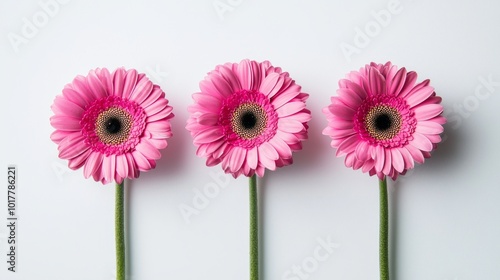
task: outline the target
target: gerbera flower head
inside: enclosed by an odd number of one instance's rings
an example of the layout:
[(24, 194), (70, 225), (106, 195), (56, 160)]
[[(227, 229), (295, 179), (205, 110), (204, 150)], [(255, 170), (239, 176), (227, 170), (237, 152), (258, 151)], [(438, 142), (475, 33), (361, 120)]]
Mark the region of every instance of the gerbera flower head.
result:
[(399, 68), (388, 62), (384, 64), (377, 64), (373, 62), (356, 72), (349, 73), (346, 78), (339, 81), (338, 96), (331, 98), (331, 104), (322, 111), (327, 115), (328, 125), (322, 133), (332, 138), (331, 146), (337, 149), (336, 155), (339, 157), (345, 155), (345, 165), (354, 169), (359, 169), (372, 175), (376, 174), (381, 179), (388, 176), (395, 180), (399, 174), (405, 174), (407, 170), (414, 168), (414, 162), (423, 163), (425, 158), (430, 157), (430, 153), (441, 140), (440, 134), (443, 130), (443, 124), (447, 121), (442, 115), (441, 97), (437, 97), (433, 87), (429, 85), (429, 79), (416, 84), (417, 75), (414, 71), (407, 72), (405, 68)]
[(163, 91), (143, 74), (139, 73), (135, 69), (127, 70), (120, 68), (110, 73), (107, 68), (91, 70), (87, 76), (77, 76), (72, 83), (65, 85), (61, 95), (57, 96), (52, 107), (54, 114), (50, 119), (50, 123), (56, 129), (51, 135), (51, 140), (58, 144), (59, 157), (69, 161), (68, 166), (73, 170), (84, 167), (84, 176), (88, 179), (91, 175), (96, 181), (100, 181), (104, 184), (114, 181), (119, 184), (126, 178), (137, 178), (140, 171), (146, 171), (156, 167), (156, 161), (161, 157), (160, 150), (167, 146), (167, 138), (172, 137), (170, 119), (174, 116)]
[(273, 67), (269, 61), (260, 62), (244, 60), (239, 63), (229, 63), (217, 66), (200, 84), (201, 92), (193, 94), (194, 103), (188, 109), (191, 114), (186, 127), (190, 132), (194, 140), (198, 156), (207, 158), (206, 165), (212, 166), (222, 163), (223, 170), (227, 173), (231, 173), (235, 178), (242, 174), (246, 176), (251, 176), (255, 174), (262, 177), (266, 168), (272, 170), (292, 163), (292, 152), (302, 149), (301, 142), (307, 138), (308, 122), (311, 117), (310, 112), (306, 107), (305, 101), (308, 97), (307, 93), (302, 93), (299, 85), (278, 67)]

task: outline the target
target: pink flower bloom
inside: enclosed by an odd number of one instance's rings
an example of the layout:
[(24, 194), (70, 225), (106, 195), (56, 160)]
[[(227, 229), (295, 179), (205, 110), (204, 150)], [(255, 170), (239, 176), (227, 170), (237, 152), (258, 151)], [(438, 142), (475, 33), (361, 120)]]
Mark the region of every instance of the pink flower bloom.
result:
[(262, 178), (265, 168), (272, 170), (292, 163), (292, 152), (302, 149), (301, 142), (307, 138), (308, 122), (311, 118), (310, 111), (306, 109), (305, 101), (309, 95), (301, 92), (301, 87), (292, 80), (287, 72), (283, 72), (280, 68), (274, 67), (267, 61), (260, 63), (248, 60), (244, 60), (239, 63), (229, 63), (217, 66), (200, 84), (201, 92), (193, 94), (194, 103), (188, 109), (191, 114), (186, 127), (194, 138), (194, 143), (198, 148), (196, 154), (201, 157), (207, 157), (206, 165), (211, 166), (222, 163), (222, 167), (226, 173), (231, 173), (235, 178), (242, 174), (249, 176), (256, 174)]
[(158, 86), (153, 84), (144, 74), (140, 74), (135, 70), (116, 69), (112, 74), (106, 68), (89, 71), (88, 76), (77, 76), (72, 83), (66, 85), (61, 95), (57, 96), (51, 108), (55, 114), (50, 119), (51, 124), (55, 129), (50, 138), (58, 145), (59, 157), (69, 161), (68, 166), (74, 170), (84, 166), (84, 175), (87, 179), (92, 175), (95, 181), (100, 181), (104, 184), (114, 181), (119, 184), (126, 178), (137, 178), (140, 171), (146, 171), (156, 167), (156, 162), (161, 156), (159, 150), (167, 146), (166, 139), (172, 136), (170, 123), (170, 119), (174, 116), (163, 91)]
[(399, 69), (388, 61), (385, 65), (372, 63), (367, 65), (358, 72), (351, 72), (346, 78), (339, 81), (338, 97), (331, 97), (332, 104), (322, 110), (327, 115), (328, 125), (322, 133), (332, 138), (331, 146), (337, 149), (337, 157), (346, 155), (345, 162), (346, 166), (368, 172), (371, 176), (375, 174), (381, 179), (388, 176), (395, 180), (399, 174), (405, 174), (408, 169), (414, 168), (414, 162), (423, 163), (425, 158), (430, 157), (430, 153), (441, 140), (440, 134), (443, 130), (443, 125), (447, 120), (441, 116), (443, 108), (440, 104), (442, 99), (436, 95), (433, 87), (429, 86), (429, 80), (416, 84), (417, 74), (413, 71), (407, 72), (405, 68)]

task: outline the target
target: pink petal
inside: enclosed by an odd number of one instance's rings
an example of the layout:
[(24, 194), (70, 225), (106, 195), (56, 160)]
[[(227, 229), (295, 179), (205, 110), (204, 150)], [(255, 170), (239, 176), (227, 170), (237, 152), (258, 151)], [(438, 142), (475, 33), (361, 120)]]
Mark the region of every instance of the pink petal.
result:
[(416, 128), (416, 132), (423, 134), (439, 134), (443, 132), (444, 130), (443, 126), (440, 124), (436, 122), (430, 121), (419, 121), (417, 124)]
[(129, 175), (129, 171), (128, 169), (129, 165), (127, 161), (127, 157), (123, 154), (121, 155), (117, 155), (116, 158), (116, 173), (122, 178), (127, 178)]
[(113, 79), (108, 69), (104, 68), (100, 69), (97, 69), (96, 71), (99, 78), (108, 96), (113, 95)]
[(215, 113), (217, 113), (221, 105), (221, 100), (217, 98), (212, 95), (200, 93), (196, 93), (192, 95), (193, 99), (201, 106), (205, 108), (209, 108)]
[(234, 92), (231, 86), (221, 75), (221, 74), (215, 72), (210, 76), (213, 86), (213, 88), (218, 92), (220, 96), (226, 97), (234, 93)]
[(81, 154), (90, 148), (84, 142), (85, 138), (86, 137), (81, 134), (77, 134), (75, 133), (65, 138), (59, 143), (59, 147), (58, 148), (60, 152), (58, 157), (65, 159), (70, 159), (75, 157)]
[(419, 133), (415, 132), (413, 135), (414, 139), (410, 142), (411, 145), (423, 151), (430, 151), (433, 149), (433, 145), (431, 141), (426, 137), (423, 135)]
[(85, 164), (84, 169), (84, 178), (88, 178), (95, 173), (98, 172), (100, 173), (100, 171), (97, 171), (101, 166), (104, 157), (101, 153), (97, 152), (93, 152), (89, 155), (88, 159)]
[(278, 81), (280, 77), (280, 75), (276, 73), (272, 73), (265, 77), (265, 78), (260, 86), (259, 91), (270, 98), (273, 96), (269, 96), (270, 94), (276, 86)]
[(87, 78), (83, 76), (76, 76), (73, 81), (69, 86), (76, 92), (81, 96), (89, 96), (88, 100), (90, 101), (94, 100), (98, 98), (89, 87), (87, 80)]
[(347, 129), (343, 130), (335, 129), (331, 129), (330, 127), (326, 127), (328, 128), (325, 128), (324, 133), (332, 138), (336, 139), (340, 139), (348, 137), (356, 133), (353, 129)]
[(412, 108), (420, 104), (429, 98), (434, 92), (434, 88), (430, 86), (426, 86), (414, 92), (411, 92), (406, 99), (408, 105)]
[(357, 159), (361, 161), (365, 161), (369, 159), (370, 158), (369, 151), (369, 144), (363, 141), (359, 141), (358, 145), (356, 146), (355, 153)]
[(369, 95), (381, 95), (386, 94), (386, 84), (384, 76), (382, 76), (378, 70), (374, 68), (370, 68), (369, 71), (368, 76), (369, 74), (368, 79), (367, 81), (363, 83), (365, 88)]
[(352, 120), (350, 121), (337, 118), (330, 122), (329, 121), (329, 126), (336, 129), (346, 129), (351, 128), (351, 130), (354, 126), (354, 124)]
[(288, 144), (292, 144), (297, 142), (299, 141), (296, 135), (292, 133), (289, 133), (278, 130), (275, 137), (279, 137), (280, 138)]
[(290, 148), (281, 138), (277, 137), (273, 137), (269, 142), (274, 148), (278, 153), (280, 158), (291, 158), (292, 156), (292, 152)]
[(424, 157), (421, 150), (417, 149), (417, 148), (410, 144), (410, 145), (405, 146), (405, 147), (409, 152), (413, 158), (415, 162), (420, 163), (420, 164), (424, 163)]
[[(260, 148), (259, 150), (259, 160), (262, 165), (266, 168), (270, 170), (275, 170), (276, 168), (276, 164), (275, 160), (272, 159), (267, 156), (264, 156), (260, 154)], [(258, 167), (257, 170), (255, 171), (258, 171)]]
[(230, 68), (224, 66), (219, 68), (219, 71), (222, 77), (224, 78), (231, 89), (231, 92), (235, 92), (239, 91), (243, 88), (242, 87), (238, 78), (237, 74), (230, 69)]
[(152, 144), (150, 144), (148, 140), (144, 139), (136, 146), (136, 149), (148, 159), (150, 159), (157, 160), (161, 158), (161, 154), (159, 150), (155, 148)]
[(110, 182), (114, 180), (116, 169), (115, 167), (116, 163), (116, 155), (112, 155), (108, 156), (104, 156), (103, 158), (102, 167), (104, 178), (106, 182)]
[(217, 124), (219, 119), (219, 115), (218, 114), (208, 113), (204, 113), (206, 114), (201, 114), (197, 119), (198, 123), (202, 125), (211, 126), (213, 126)]
[(429, 120), (429, 121), (443, 125), (447, 122), (446, 118), (442, 116), (438, 116), (438, 117), (433, 118)]
[(427, 105), (419, 106), (415, 108), (414, 107), (415, 118), (420, 121), (427, 120), (433, 118), (437, 116), (443, 112), (443, 108), (442, 105), (438, 104), (429, 104)]
[(360, 97), (350, 89), (342, 88), (341, 88), (336, 91), (339, 95), (339, 99), (347, 106), (354, 110), (358, 108), (362, 101)]
[(266, 157), (272, 160), (278, 160), (279, 156), (278, 152), (276, 150), (270, 143), (266, 142), (263, 142), (258, 148), (259, 158)]
[(167, 105), (167, 106), (162, 109), (162, 110), (155, 114), (148, 116), (147, 121), (148, 122), (152, 122), (156, 121), (165, 120), (172, 118), (174, 116), (172, 113), (172, 107)]
[(68, 166), (70, 169), (75, 170), (80, 168), (84, 165), (87, 160), (89, 156), (93, 151), (90, 149), (88, 149), (86, 150), (80, 154), (70, 159), (69, 158)]
[(362, 100), (366, 99), (368, 95), (366, 91), (360, 86), (358, 84), (348, 80), (345, 80), (345, 83), (348, 89), (349, 89), (353, 92), (358, 95), (358, 97)]
[(264, 176), (265, 170), (264, 166), (259, 165), (255, 170), (255, 174), (257, 174), (257, 176), (262, 177)]
[(143, 102), (139, 104), (140, 106), (144, 108), (148, 107), (159, 99), (164, 97), (164, 93), (159, 86), (155, 85), (153, 85), (153, 87), (151, 91)]
[(132, 69), (128, 70), (124, 79), (123, 90), (122, 95), (121, 93), (122, 98), (129, 99), (133, 90), (137, 83), (137, 78), (138, 74), (136, 70)]
[(62, 92), (64, 98), (71, 102), (76, 104), (84, 108), (90, 103), (93, 101), (93, 97), (82, 94), (77, 92), (72, 88), (72, 84), (67, 84), (69, 85), (66, 85)]
[(247, 162), (250, 168), (255, 170), (258, 164), (258, 149), (257, 147), (253, 147), (247, 151)]
[(300, 94), (301, 88), (299, 85), (294, 84), (284, 91), (277, 94), (271, 99), (271, 104), (275, 107), (273, 108), (278, 109), (282, 106), (287, 103), (291, 100), (295, 98)]
[(146, 171), (151, 169), (152, 167), (151, 163), (150, 162), (142, 153), (137, 150), (135, 150), (132, 154), (139, 171)]
[(407, 72), (405, 68), (401, 68), (394, 76), (392, 79), (387, 79), (387, 93), (393, 95), (398, 96), (405, 83), (406, 80)]
[(285, 119), (289, 118), (293, 119), (302, 123), (306, 123), (311, 120), (311, 115), (309, 110), (305, 109), (304, 109), (298, 113), (293, 114), (293, 115), (281, 117)]
[(344, 105), (336, 104), (331, 104), (329, 107), (330, 112), (336, 116), (342, 119), (347, 120), (352, 120), (356, 111), (349, 107)]
[(356, 159), (354, 154), (352, 153), (348, 154), (347, 154), (344, 161), (345, 166), (351, 168), (354, 166), (355, 160)]
[(296, 121), (292, 119), (286, 119), (280, 118), (278, 121), (278, 129), (285, 132), (293, 133), (297, 133), (303, 130), (304, 128), (303, 124), (298, 121)]
[(221, 132), (219, 127), (211, 127), (207, 129), (198, 133), (194, 138), (194, 143), (197, 145), (204, 143), (210, 143), (222, 138), (223, 136)]
[(132, 100), (139, 104), (142, 104), (146, 99), (149, 95), (153, 89), (153, 84), (145, 75), (140, 78), (132, 92), (130, 98)]
[(276, 83), (271, 91), (269, 91), (268, 98), (271, 98), (275, 96), (281, 89), (285, 81), (285, 76), (283, 75), (279, 75), (279, 77)]
[(260, 64), (255, 61), (250, 61), (251, 68), (252, 74), (251, 73), (252, 79), (252, 86), (251, 90), (258, 90), (259, 86), (260, 87), (262, 79), (264, 78), (265, 73), (261, 71), (260, 67), (265, 65)]
[(108, 96), (108, 94), (106, 90), (100, 80), (97, 76), (95, 72), (96, 71), (91, 71), (88, 76), (88, 82), (89, 88), (95, 96), (99, 99)]
[(154, 138), (169, 138), (171, 135), (171, 126), (169, 121), (155, 121), (157, 122), (153, 122), (147, 123), (146, 127), (146, 131), (150, 132)]
[(384, 166), (385, 160), (385, 152), (383, 147), (377, 145), (375, 148), (376, 157), (374, 158), (375, 162), (375, 170), (378, 172), (382, 172)]
[(75, 118), (80, 119), (84, 112), (84, 109), (78, 104), (76, 104), (61, 96), (57, 96), (52, 107), (51, 107), (55, 114), (61, 115), (61, 114)]
[(336, 155), (338, 157), (344, 154), (353, 152), (359, 142), (358, 137), (359, 136), (355, 134), (345, 139), (339, 146), (337, 150)]
[(250, 60), (242, 60), (237, 66), (237, 73), (241, 86), (242, 89), (251, 90), (252, 88), (252, 74), (251, 65), (249, 61)]
[(407, 169), (412, 169), (414, 166), (414, 161), (412, 156), (408, 150), (404, 147), (400, 147), (402, 148), (398, 148), (398, 149), (402, 156), (404, 161), (405, 167)]
[(372, 170), (375, 164), (375, 161), (372, 159), (369, 160), (364, 162), (363, 166), (362, 167), (362, 172), (365, 173), (368, 171)]
[(405, 163), (404, 165), (404, 160), (402, 155), (399, 151), (398, 149), (394, 148), (390, 150), (392, 155), (392, 163), (394, 167), (395, 170), (401, 173), (404, 169)]
[(128, 171), (129, 177), (126, 178), (135, 178), (139, 177), (139, 170), (136, 161), (131, 153), (127, 153), (123, 155), (125, 155), (127, 160), (126, 160), (128, 167)]
[(298, 102), (290, 102), (284, 105), (276, 111), (279, 117), (282, 117), (291, 115), (296, 113), (300, 111), (306, 107), (305, 103), (300, 101), (296, 101)]
[(387, 175), (388, 175), (393, 167), (392, 166), (392, 155), (390, 149), (385, 149), (385, 153), (384, 166), (382, 172), (383, 173)]
[(160, 98), (154, 103), (149, 106), (144, 108), (145, 113), (149, 116), (152, 116), (156, 114), (167, 107), (168, 106), (168, 102), (166, 99), (162, 98)]
[(67, 116), (65, 116), (55, 115), (50, 118), (50, 124), (56, 129), (63, 131), (77, 131), (81, 130), (80, 119), (75, 118)]
[(440, 135), (428, 134), (424, 136), (426, 136), (432, 143), (438, 143), (442, 141), (440, 140), (442, 140)]
[(402, 98), (405, 98), (406, 96), (413, 88), (417, 79), (417, 75), (416, 72), (412, 71), (410, 71), (409, 73), (408, 71), (406, 78), (405, 83), (398, 96)]
[(230, 159), (230, 163), (229, 165), (230, 169), (232, 172), (236, 172), (241, 169), (242, 166), (247, 154), (246, 149), (239, 147), (234, 147), (231, 154), (229, 155)]
[(124, 78), (126, 74), (126, 72), (123, 68), (119, 68), (114, 71), (112, 75), (113, 87), (113, 93), (115, 96), (122, 97), (123, 93), (124, 83), (125, 83)]
[(58, 144), (66, 137), (74, 133), (79, 133), (77, 132), (72, 132), (57, 130), (56, 130), (50, 135), (50, 139), (57, 144)]

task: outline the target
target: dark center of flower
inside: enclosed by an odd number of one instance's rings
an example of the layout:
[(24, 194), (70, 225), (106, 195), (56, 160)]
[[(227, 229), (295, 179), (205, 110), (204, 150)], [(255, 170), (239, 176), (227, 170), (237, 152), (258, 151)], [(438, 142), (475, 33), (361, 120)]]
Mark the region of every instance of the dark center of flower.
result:
[(238, 106), (232, 115), (231, 122), (232, 130), (238, 135), (242, 138), (247, 139), (252, 139), (260, 136), (266, 127), (267, 123), (267, 115), (263, 108), (255, 103), (245, 103)]
[(241, 125), (246, 129), (250, 129), (254, 128), (257, 122), (257, 118), (256, 117), (252, 111), (249, 111), (245, 112), (241, 115), (240, 120)]
[(391, 107), (384, 105), (378, 105), (370, 109), (364, 120), (365, 127), (369, 134), (374, 138), (378, 140), (383, 140), (390, 139), (397, 135), (401, 128), (401, 123), (402, 119), (400, 113), (395, 109)]
[(374, 123), (375, 128), (380, 131), (384, 131), (390, 128), (391, 127), (391, 123), (392, 121), (390, 116), (386, 114), (380, 114), (375, 118)]
[(105, 123), (105, 127), (106, 131), (110, 134), (115, 134), (121, 131), (121, 123), (119, 119), (114, 117), (110, 117)]
[(100, 140), (104, 143), (110, 145), (117, 145), (123, 143), (128, 140), (130, 134), (132, 123), (132, 118), (129, 113), (122, 109), (117, 107), (112, 107), (100, 113), (97, 118), (95, 124), (95, 131)]

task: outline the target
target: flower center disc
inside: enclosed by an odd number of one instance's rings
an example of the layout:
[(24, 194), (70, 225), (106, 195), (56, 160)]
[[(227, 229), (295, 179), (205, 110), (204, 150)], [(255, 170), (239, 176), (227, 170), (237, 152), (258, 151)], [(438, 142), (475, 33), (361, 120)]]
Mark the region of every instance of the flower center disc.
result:
[(402, 119), (400, 113), (395, 109), (391, 107), (384, 105), (380, 105), (374, 107), (370, 109), (364, 120), (365, 127), (369, 134), (374, 138), (378, 140), (383, 140), (390, 139), (397, 135), (401, 128), (401, 123)]
[(95, 131), (100, 140), (104, 143), (110, 145), (118, 145), (128, 140), (130, 134), (132, 123), (132, 118), (129, 113), (122, 109), (116, 107), (112, 107), (99, 114), (96, 120), (95, 125)]
[(231, 119), (231, 124), (232, 130), (242, 138), (247, 139), (252, 139), (260, 136), (266, 127), (267, 123), (267, 115), (262, 107), (255, 103), (245, 103), (238, 106), (233, 113)]

